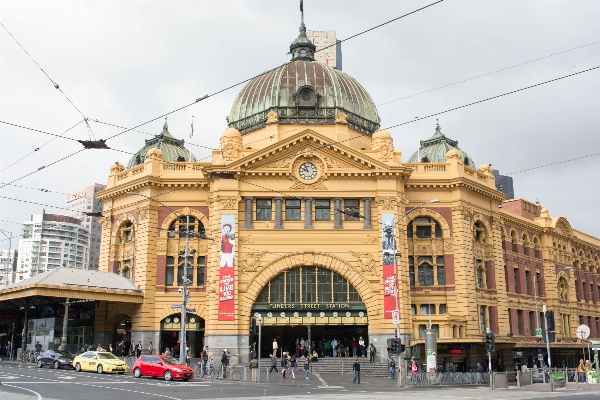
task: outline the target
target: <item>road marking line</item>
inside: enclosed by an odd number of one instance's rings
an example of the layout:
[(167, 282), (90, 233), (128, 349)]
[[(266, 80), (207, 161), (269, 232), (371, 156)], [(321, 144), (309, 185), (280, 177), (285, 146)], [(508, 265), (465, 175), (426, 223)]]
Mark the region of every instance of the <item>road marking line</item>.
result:
[(19, 389), (33, 393), (36, 395), (38, 400), (42, 400), (43, 399), (41, 395), (38, 393), (32, 390), (16, 386), (8, 384), (3, 384), (3, 386), (7, 386)]
[(321, 378), (320, 374), (318, 374), (314, 373), (313, 375), (323, 384), (321, 385), (327, 386), (329, 385), (324, 381), (325, 380)]

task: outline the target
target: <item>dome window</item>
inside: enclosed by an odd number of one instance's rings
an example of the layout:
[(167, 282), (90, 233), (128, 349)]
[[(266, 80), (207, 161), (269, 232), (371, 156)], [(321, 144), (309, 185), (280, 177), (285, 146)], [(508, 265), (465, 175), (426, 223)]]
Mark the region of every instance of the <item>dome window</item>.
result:
[(180, 155), (180, 156), (177, 157), (176, 161), (179, 162), (183, 162), (187, 161), (185, 159), (185, 157), (184, 157)]
[(293, 96), (296, 102), (296, 105), (300, 107), (317, 107), (319, 102), (320, 96), (313, 87), (309, 85), (306, 85), (299, 88), (298, 90)]
[(421, 160), (422, 163), (430, 163), (430, 159), (427, 157), (423, 157)]

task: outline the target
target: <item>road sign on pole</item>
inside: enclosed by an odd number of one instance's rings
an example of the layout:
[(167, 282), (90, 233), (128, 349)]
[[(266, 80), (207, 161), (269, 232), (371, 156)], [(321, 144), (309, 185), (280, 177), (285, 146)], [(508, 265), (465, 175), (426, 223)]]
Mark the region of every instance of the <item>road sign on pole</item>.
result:
[(399, 323), (399, 311), (397, 310), (393, 310), (392, 313), (392, 321), (394, 325), (398, 325)]
[(542, 337), (543, 335), (542, 329), (538, 328), (537, 330), (536, 328), (536, 337)]
[(182, 306), (180, 305), (172, 305), (171, 308), (174, 309), (181, 309)]

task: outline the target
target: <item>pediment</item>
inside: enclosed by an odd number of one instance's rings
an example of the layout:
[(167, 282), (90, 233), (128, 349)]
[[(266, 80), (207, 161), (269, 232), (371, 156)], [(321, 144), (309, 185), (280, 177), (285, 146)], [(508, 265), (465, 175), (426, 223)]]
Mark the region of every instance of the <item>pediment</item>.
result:
[(329, 173), (334, 172), (367, 172), (375, 170), (389, 171), (390, 167), (384, 163), (347, 146), (340, 142), (334, 142), (330, 139), (314, 131), (308, 129), (295, 135), (249, 155), (228, 165), (227, 169), (238, 169), (256, 172), (260, 171), (271, 172), (289, 172), (294, 164), (301, 158), (314, 158), (321, 161)]

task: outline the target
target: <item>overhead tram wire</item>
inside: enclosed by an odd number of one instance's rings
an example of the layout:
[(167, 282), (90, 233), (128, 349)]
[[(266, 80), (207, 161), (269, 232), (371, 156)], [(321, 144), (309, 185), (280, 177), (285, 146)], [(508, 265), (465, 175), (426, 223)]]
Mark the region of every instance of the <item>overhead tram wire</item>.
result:
[[(197, 99), (193, 102), (145, 122), (114, 135), (106, 139), (107, 140), (117, 137), (125, 133), (136, 129), (147, 124), (184, 109), (189, 107), (199, 102), (215, 96), (252, 80), (276, 70), (285, 65), (288, 65), (292, 62), (290, 61), (271, 69), (220, 90)], [(347, 41), (361, 35), (408, 16), (444, 1), (445, 0), (439, 0), (435, 2), (388, 21), (366, 30), (342, 40), (341, 42)], [(328, 47), (326, 47), (317, 51), (321, 51)]]
[(556, 162), (539, 166), (525, 169), (504, 174), (502, 175), (513, 175), (515, 174), (524, 172), (538, 169), (556, 165), (574, 161), (582, 159), (596, 156), (600, 155), (600, 153), (595, 153), (591, 154), (574, 158)]
[(37, 66), (52, 83), (55, 89), (59, 90), (61, 93), (68, 101), (79, 113), (84, 119), (89, 132), (94, 139), (95, 140), (93, 132), (90, 127), (86, 117), (81, 111), (59, 86), (48, 74), (31, 55), (2, 23), (0, 24), (5, 30), (21, 48)]
[[(38, 147), (37, 147), (31, 152), (27, 154), (18, 160), (9, 165), (0, 171), (1, 172), (2, 172), (13, 166), (26, 158), (32, 154), (33, 154), (56, 139), (58, 137), (55, 137), (50, 140)], [(61, 137), (74, 128), (81, 124), (85, 120), (81, 120), (76, 124), (71, 127), (64, 132), (57, 136)]]
[(583, 48), (596, 44), (600, 43), (600, 41), (596, 41), (591, 43), (580, 46), (556, 53), (524, 62), (479, 75), (448, 84), (424, 91), (410, 95), (397, 99), (382, 103), (378, 104), (377, 106), (387, 105), (388, 104), (434, 91), (455, 85), (472, 80), (507, 70), (521, 66), (541, 60), (562, 54)]
[[(68, 195), (68, 193), (58, 192), (42, 188), (35, 188), (26, 186), (18, 185), (8, 184), (6, 185), (22, 188), (39, 191), (46, 193), (51, 193), (64, 195)], [(3, 185), (6, 183), (0, 182), (1, 185)]]
[(0, 196), (0, 198), (9, 200), (21, 202), (48, 207), (64, 210), (68, 210), (67, 208), (56, 206), (40, 203), (28, 201), (27, 200), (17, 199), (9, 197), (4, 196)]

